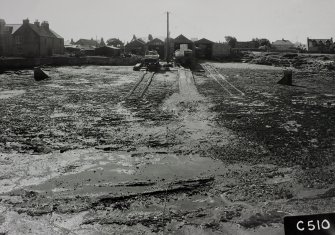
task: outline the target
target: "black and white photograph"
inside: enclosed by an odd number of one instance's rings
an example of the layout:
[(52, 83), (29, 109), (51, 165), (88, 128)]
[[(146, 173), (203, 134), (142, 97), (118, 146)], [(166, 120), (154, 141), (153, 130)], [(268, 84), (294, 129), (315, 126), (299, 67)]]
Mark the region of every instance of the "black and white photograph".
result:
[(216, 235), (335, 235), (335, 0), (95, 0), (0, 0), (0, 235)]

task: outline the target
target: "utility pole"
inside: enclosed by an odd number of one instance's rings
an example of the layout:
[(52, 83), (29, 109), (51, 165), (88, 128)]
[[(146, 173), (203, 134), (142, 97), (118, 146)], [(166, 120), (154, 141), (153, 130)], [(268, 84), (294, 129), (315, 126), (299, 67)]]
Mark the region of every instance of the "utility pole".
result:
[(170, 48), (169, 37), (169, 32), (170, 34), (169, 29), (169, 13), (167, 10), (166, 14), (167, 12), (167, 35), (166, 44), (167, 42), (166, 47), (166, 60), (168, 64), (169, 62), (169, 57), (170, 51), (169, 46)]

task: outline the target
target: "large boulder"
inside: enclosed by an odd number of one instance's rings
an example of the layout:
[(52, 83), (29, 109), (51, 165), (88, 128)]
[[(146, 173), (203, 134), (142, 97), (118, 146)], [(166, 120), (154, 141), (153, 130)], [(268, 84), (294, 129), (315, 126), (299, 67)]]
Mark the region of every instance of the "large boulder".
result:
[(292, 70), (284, 70), (284, 74), (282, 79), (277, 82), (278, 84), (285, 85), (290, 85), (291, 87), (292, 83)]
[(34, 78), (37, 82), (38, 81), (44, 80), (50, 77), (39, 67), (35, 67), (34, 70)]

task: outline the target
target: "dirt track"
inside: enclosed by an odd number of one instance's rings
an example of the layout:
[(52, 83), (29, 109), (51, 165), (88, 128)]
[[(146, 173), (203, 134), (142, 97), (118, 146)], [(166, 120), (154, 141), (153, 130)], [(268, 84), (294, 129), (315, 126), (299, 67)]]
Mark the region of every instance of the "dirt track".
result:
[[(295, 87), (286, 87), (275, 84), (282, 74), (282, 69), (265, 66), (234, 64), (210, 64), (224, 80), (220, 84), (208, 73), (193, 73), (184, 70), (156, 74), (142, 99), (135, 93), (127, 97), (139, 78), (139, 72), (133, 72), (130, 67), (110, 67), (98, 66), (50, 68), (48, 72), (53, 79), (37, 83), (32, 80), (30, 71), (0, 75), (1, 122), (0, 143), (0, 233), (13, 234), (85, 234), (283, 234), (282, 218), (286, 215), (333, 211), (334, 206), (333, 197), (333, 161), (335, 145), (334, 129), (335, 83), (333, 74), (307, 74), (302, 71), (295, 71)], [(227, 81), (239, 91), (233, 96), (223, 88)]]

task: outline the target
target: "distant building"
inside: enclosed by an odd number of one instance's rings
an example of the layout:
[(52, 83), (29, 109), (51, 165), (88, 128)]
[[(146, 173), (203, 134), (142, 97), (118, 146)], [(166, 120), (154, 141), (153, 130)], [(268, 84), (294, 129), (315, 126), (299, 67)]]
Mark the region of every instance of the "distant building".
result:
[(213, 48), (214, 42), (211, 41), (205, 38), (203, 38), (194, 42), (196, 49), (196, 57), (198, 58), (211, 59), (212, 55)]
[(164, 59), (165, 51), (165, 45), (164, 41), (160, 40), (162, 39), (156, 38), (152, 40), (147, 43), (147, 48), (149, 51), (153, 51), (153, 50), (157, 51), (160, 57), (160, 59)]
[(75, 45), (77, 45), (81, 47), (82, 48), (94, 48), (99, 46), (99, 43), (96, 39), (95, 41), (92, 37), (92, 39), (79, 39), (76, 43), (75, 41)]
[(323, 53), (334, 53), (334, 45), (333, 38), (327, 39), (313, 39), (307, 38), (307, 48), (308, 52)]
[(272, 48), (279, 51), (286, 51), (295, 50), (295, 44), (288, 40), (282, 39), (283, 40), (278, 40), (272, 43)]
[(50, 56), (56, 54), (64, 54), (64, 39), (52, 30), (49, 27), (49, 23), (45, 21), (40, 24), (37, 20), (34, 24), (30, 24), (28, 19), (23, 20), (23, 24), (6, 24), (4, 20), (0, 20), (0, 56), (12, 56), (35, 57), (41, 57)]
[(5, 20), (1, 19), (0, 20), (0, 56), (12, 56), (13, 54), (13, 33), (22, 25), (20, 24), (6, 24)]
[(231, 47), (227, 44), (229, 43), (214, 43), (212, 46), (212, 56), (210, 56), (214, 59), (219, 59), (230, 56), (231, 54)]
[(80, 48), (79, 46), (75, 45), (66, 45), (68, 44), (64, 45), (65, 49), (65, 53), (70, 54), (74, 54), (79, 53), (81, 49)]
[(188, 49), (192, 50), (193, 52), (194, 50), (194, 42), (190, 40), (183, 35), (182, 34), (180, 35), (174, 39), (174, 50), (178, 50), (182, 51)]
[(150, 40), (149, 41), (148, 37), (141, 37), (137, 38), (137, 39), (145, 43), (148, 43)]
[(103, 46), (101, 47), (95, 48), (95, 55), (101, 56), (112, 57), (116, 56), (120, 56), (121, 52), (121, 49), (116, 47), (110, 46)]
[(235, 48), (238, 49), (242, 50), (245, 49), (249, 49), (247, 50), (253, 49), (257, 49), (257, 42), (255, 41), (237, 41), (235, 45)]
[(146, 49), (147, 51), (147, 46), (145, 42), (143, 40), (139, 39), (133, 39), (133, 40), (125, 45), (125, 51), (128, 53), (139, 55), (145, 55)]

